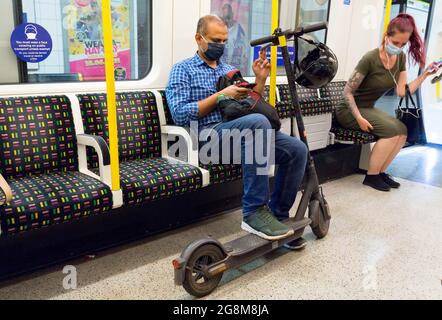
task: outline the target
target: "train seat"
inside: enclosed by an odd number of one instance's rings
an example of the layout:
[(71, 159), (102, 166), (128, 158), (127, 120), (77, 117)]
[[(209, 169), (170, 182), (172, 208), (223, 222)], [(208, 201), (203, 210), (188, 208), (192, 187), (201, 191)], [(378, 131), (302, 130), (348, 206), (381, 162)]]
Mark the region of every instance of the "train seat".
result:
[[(302, 112), (303, 113), (305, 126), (309, 136), (309, 146), (312, 151), (326, 148), (329, 143), (329, 133), (332, 126), (332, 107), (329, 99), (319, 97), (318, 90), (306, 88), (297, 85), (297, 91)], [(278, 109), (285, 105), (285, 109), (289, 110), (291, 109), (291, 100), (289, 87), (286, 83), (282, 85), (278, 85), (278, 89), (280, 97), (280, 101), (277, 105)], [(290, 115), (291, 117), (295, 117), (294, 110), (290, 110)], [(295, 132), (298, 136), (298, 131), (296, 128)]]
[[(210, 177), (210, 184), (213, 185), (234, 181), (242, 179), (242, 166), (240, 165), (230, 164), (226, 165), (220, 164), (204, 164), (200, 163), (199, 166), (209, 171)], [(166, 124), (170, 126), (174, 126), (174, 124), (167, 102), (165, 95), (165, 91), (163, 89), (160, 93), (162, 98), (163, 108), (165, 116)]]
[[(119, 137), (120, 173), (124, 205), (129, 206), (144, 203), (174, 196), (197, 190), (206, 184), (203, 177), (204, 171), (198, 167), (168, 157), (164, 149), (162, 126), (159, 119), (157, 104), (157, 96), (152, 92), (129, 92), (117, 94), (117, 113)], [(106, 94), (87, 94), (77, 96), (80, 106), (84, 129), (87, 134), (103, 137), (105, 141), (109, 144), (109, 134), (107, 118), (107, 107)], [(88, 164), (91, 169), (97, 171), (96, 155), (93, 150), (88, 149)]]
[[(1, 232), (2, 236), (10, 235), (99, 214), (105, 213), (112, 209), (112, 193), (109, 187), (100, 181), (79, 171), (77, 144), (91, 145), (97, 139), (84, 135), (77, 137), (69, 99), (64, 96), (45, 97), (0, 98), (0, 173), (5, 179), (13, 194), (12, 200), (8, 203), (1, 202), (0, 210)], [(108, 165), (107, 159), (106, 150), (97, 150), (102, 164)]]
[[(334, 140), (336, 143), (349, 144), (353, 144), (364, 145), (373, 143), (377, 140), (375, 136), (371, 134), (362, 131), (354, 130), (347, 129), (340, 126), (335, 117), (335, 112), (333, 111), (333, 123), (332, 127), (331, 132), (334, 136)], [(321, 95), (322, 97), (330, 99), (332, 103), (333, 110), (336, 110), (337, 105), (342, 98), (343, 93), (346, 83), (345, 81), (335, 81), (337, 82), (332, 82), (325, 87), (320, 89)]]

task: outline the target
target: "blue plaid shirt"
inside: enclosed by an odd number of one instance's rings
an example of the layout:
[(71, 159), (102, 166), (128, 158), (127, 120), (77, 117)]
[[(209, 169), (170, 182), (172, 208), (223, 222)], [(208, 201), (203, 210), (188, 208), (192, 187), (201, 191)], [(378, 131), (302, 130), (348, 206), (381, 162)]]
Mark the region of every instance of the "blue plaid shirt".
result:
[(168, 85), (166, 89), (166, 96), (172, 117), (176, 125), (185, 127), (189, 127), (191, 121), (199, 121), (199, 126), (205, 126), (222, 122), (222, 115), (218, 108), (217, 108), (204, 118), (199, 119), (199, 111), (198, 102), (207, 98), (217, 92), (216, 85), (220, 77), (235, 69), (234, 67), (221, 62), (216, 69), (211, 68), (197, 53), (194, 57), (183, 61), (173, 66)]

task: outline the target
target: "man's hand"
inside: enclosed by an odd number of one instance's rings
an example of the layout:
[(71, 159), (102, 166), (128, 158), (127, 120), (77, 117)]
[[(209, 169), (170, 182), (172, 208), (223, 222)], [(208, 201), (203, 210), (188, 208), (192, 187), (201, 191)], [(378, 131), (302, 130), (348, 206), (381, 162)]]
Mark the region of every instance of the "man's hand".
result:
[(247, 88), (242, 88), (235, 85), (231, 85), (220, 92), (220, 93), (233, 98), (237, 100), (241, 100), (247, 98), (252, 90)]
[(370, 132), (375, 129), (373, 127), (370, 123), (370, 122), (361, 116), (357, 120), (358, 124), (362, 131), (369, 133)]
[(271, 66), (268, 60), (267, 59), (267, 52), (266, 50), (262, 50), (261, 49), (259, 58), (253, 63), (253, 72), (255, 73), (257, 81), (266, 81), (270, 73)]

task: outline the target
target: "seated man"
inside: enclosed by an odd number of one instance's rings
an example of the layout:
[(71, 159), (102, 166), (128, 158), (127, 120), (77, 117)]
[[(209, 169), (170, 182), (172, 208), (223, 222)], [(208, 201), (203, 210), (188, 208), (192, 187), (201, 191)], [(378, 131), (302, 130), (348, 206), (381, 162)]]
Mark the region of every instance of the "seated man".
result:
[[(259, 168), (268, 167), (254, 159), (249, 164), (245, 159), (246, 142), (241, 142), (241, 163), (243, 167), (244, 194), (243, 201), (243, 218), (242, 229), (268, 240), (280, 240), (293, 234), (293, 230), (279, 221), (289, 219), (289, 212), (293, 205), (304, 176), (307, 159), (307, 148), (300, 140), (280, 132), (274, 132), (268, 119), (260, 114), (248, 115), (229, 122), (222, 122), (222, 116), (217, 104), (218, 99), (228, 96), (240, 100), (248, 96), (250, 89), (231, 86), (220, 92), (216, 91), (216, 85), (219, 78), (235, 68), (220, 61), (228, 38), (228, 29), (224, 22), (217, 16), (209, 15), (200, 19), (195, 37), (198, 48), (198, 52), (194, 56), (175, 65), (172, 70), (166, 92), (168, 102), (175, 124), (186, 127), (190, 127), (192, 122), (197, 121), (199, 130), (214, 130), (217, 136), (221, 139), (226, 130), (236, 130), (252, 132), (265, 131), (272, 131), (272, 135), (275, 139), (272, 145), (270, 139), (263, 139), (255, 144), (264, 144), (263, 151), (274, 147), (275, 162), (278, 166), (274, 192), (271, 199), (269, 193), (269, 179), (268, 174), (256, 174)], [(256, 76), (256, 85), (253, 90), (261, 94), (264, 92), (265, 84), (270, 72), (270, 65), (264, 52), (253, 64), (253, 70)], [(301, 249), (307, 244), (304, 239), (300, 239), (286, 246), (290, 249)], [(256, 139), (254, 134), (251, 139)]]

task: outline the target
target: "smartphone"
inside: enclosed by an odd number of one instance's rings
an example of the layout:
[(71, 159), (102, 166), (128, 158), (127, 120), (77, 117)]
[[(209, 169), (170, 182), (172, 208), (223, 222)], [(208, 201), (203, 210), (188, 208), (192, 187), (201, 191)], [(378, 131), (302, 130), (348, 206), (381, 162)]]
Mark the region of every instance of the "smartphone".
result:
[(234, 85), (237, 85), (239, 87), (243, 88), (252, 89), (256, 86), (256, 83), (249, 83), (243, 82), (241, 83), (239, 82)]
[(256, 86), (256, 83), (250, 83), (246, 85), (245, 88), (252, 89)]
[(430, 72), (432, 72), (436, 70), (436, 68), (441, 68), (442, 66), (442, 59), (439, 60), (434, 62), (435, 64), (435, 65), (431, 70), (430, 68)]

